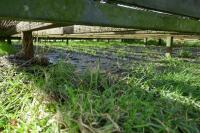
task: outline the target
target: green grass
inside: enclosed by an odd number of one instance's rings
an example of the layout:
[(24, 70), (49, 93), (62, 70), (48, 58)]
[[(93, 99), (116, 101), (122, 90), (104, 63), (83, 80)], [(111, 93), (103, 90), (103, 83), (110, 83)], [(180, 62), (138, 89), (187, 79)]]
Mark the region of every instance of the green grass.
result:
[(0, 42), (0, 56), (4, 55), (8, 55), (16, 53), (16, 51), (13, 47), (13, 46), (6, 43), (4, 43)]
[(185, 42), (181, 45), (186, 46), (195, 47), (199, 47), (200, 45), (200, 41), (198, 40), (186, 40), (188, 41), (183, 41)]
[(194, 58), (191, 52), (186, 50), (183, 50), (183, 49), (179, 52), (178, 56), (182, 58)]
[[(67, 45), (66, 43), (58, 42), (50, 43), (46, 43), (45, 46), (52, 48), (59, 48), (70, 51), (80, 53), (91, 54), (89, 55), (98, 56), (108, 55), (112, 54), (113, 56), (117, 56), (120, 58), (126, 57), (133, 56), (135, 55), (134, 48), (128, 48), (131, 47), (135, 47), (137, 46), (144, 50), (143, 47), (145, 46), (139, 43), (127, 43), (116, 41), (112, 41), (108, 44), (107, 42), (103, 41), (99, 42), (91, 41), (69, 41), (71, 42)], [(156, 54), (154, 51), (153, 53), (147, 53), (149, 54), (155, 55)], [(43, 46), (43, 44), (38, 44), (39, 46)], [(126, 47), (128, 49), (123, 49)], [(145, 51), (146, 54), (148, 51)]]
[(189, 39), (185, 40), (179, 40), (175, 41), (175, 45), (178, 46), (191, 47), (199, 47), (200, 45), (200, 41), (197, 39)]
[(147, 45), (161, 46), (166, 46), (166, 44), (165, 40), (161, 39), (161, 41), (159, 45), (159, 41), (154, 39), (151, 39), (147, 41)]
[[(101, 73), (98, 68), (91, 69), (82, 74), (78, 74), (72, 66), (63, 62), (47, 67), (35, 66), (28, 68), (6, 68), (0, 67), (0, 132), (17, 132), (21, 133), (28, 132), (45, 132), (94, 133), (104, 133), (123, 132), (128, 133), (137, 132), (152, 133), (162, 132), (174, 133), (178, 132), (191, 133), (200, 133), (200, 67), (198, 64), (179, 61), (174, 59), (168, 60), (163, 59), (159, 63), (140, 65), (133, 64), (129, 72), (123, 76)], [(110, 42), (109, 45), (105, 42), (99, 42), (85, 41), (79, 42), (73, 41), (68, 45), (61, 43), (45, 44), (49, 46), (95, 55), (100, 51), (109, 53), (113, 49), (113, 53), (120, 57), (128, 55), (135, 54), (131, 51), (115, 47), (119, 46), (133, 46), (132, 44), (117, 42)]]
[(35, 66), (28, 69), (15, 68), (11, 69), (1, 69), (0, 84), (0, 132), (60, 132), (60, 131), (73, 133), (84, 132), (99, 132), (103, 133), (120, 132), (130, 133), (131, 132), (184, 132), (198, 133), (200, 130), (200, 69), (199, 65), (186, 63), (179, 61), (170, 60), (170, 61), (163, 60), (161, 64), (151, 64), (147, 66), (140, 66), (132, 68), (129, 74), (123, 77), (118, 77), (115, 75), (103, 74), (97, 69), (91, 70), (81, 75), (76, 73), (71, 65), (60, 62), (59, 64), (46, 68)]
[[(109, 43), (105, 41), (98, 41), (100, 42), (92, 41), (76, 41), (72, 40), (74, 41), (69, 41), (69, 44), (67, 44), (64, 42), (55, 42), (45, 43), (46, 46), (50, 46), (61, 47), (65, 48), (68, 47), (91, 47), (106, 48), (110, 48), (114, 46), (132, 46), (134, 43), (134, 46), (137, 46), (142, 45), (141, 42), (129, 42), (125, 43), (127, 42), (115, 41), (110, 41)], [(44, 46), (44, 43), (40, 43), (37, 45)]]

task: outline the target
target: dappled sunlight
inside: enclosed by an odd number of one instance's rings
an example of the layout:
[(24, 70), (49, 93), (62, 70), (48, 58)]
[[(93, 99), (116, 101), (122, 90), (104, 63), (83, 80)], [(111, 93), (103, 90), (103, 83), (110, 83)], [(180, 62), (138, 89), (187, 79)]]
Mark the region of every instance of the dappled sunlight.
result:
[(185, 97), (187, 96), (181, 96), (183, 95), (179, 92), (173, 92), (165, 90), (161, 90), (160, 92), (161, 96), (167, 98), (165, 99), (169, 99), (175, 101), (176, 101), (183, 104), (184, 105), (189, 107), (191, 106), (196, 109), (199, 110), (200, 110), (200, 101), (193, 98), (189, 96)]

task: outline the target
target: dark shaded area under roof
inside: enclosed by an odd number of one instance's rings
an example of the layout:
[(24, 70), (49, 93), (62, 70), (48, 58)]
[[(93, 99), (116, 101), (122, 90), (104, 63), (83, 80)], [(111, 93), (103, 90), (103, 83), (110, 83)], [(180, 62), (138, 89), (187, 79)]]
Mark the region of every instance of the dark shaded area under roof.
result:
[(0, 37), (5, 37), (11, 35), (16, 32), (16, 26), (19, 22), (20, 21), (6, 20), (0, 20)]

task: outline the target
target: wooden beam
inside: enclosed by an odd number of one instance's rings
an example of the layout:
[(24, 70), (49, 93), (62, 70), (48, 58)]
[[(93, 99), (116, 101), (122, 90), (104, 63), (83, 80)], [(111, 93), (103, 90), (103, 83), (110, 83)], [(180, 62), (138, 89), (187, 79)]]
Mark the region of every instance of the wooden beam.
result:
[(54, 27), (54, 24), (50, 23), (35, 22), (21, 22), (17, 24), (16, 27), (16, 32), (18, 33), (26, 31), (34, 31), (43, 29), (50, 28)]
[(4, 36), (5, 37), (13, 35), (21, 32), (30, 31), (35, 31), (47, 29), (52, 28), (63, 26), (65, 26), (68, 24), (59, 24), (51, 23), (35, 22), (17, 22), (19, 23), (14, 26), (16, 27), (12, 26), (15, 28), (10, 29), (12, 28), (8, 29), (10, 28), (4, 29), (0, 29), (0, 36)]
[[(94, 26), (78, 25), (72, 25), (74, 26), (64, 27), (63, 32), (63, 34), (73, 34), (88, 33), (96, 33), (115, 32), (131, 31), (135, 31), (135, 29), (119, 28), (108, 27)], [(72, 28), (74, 30), (69, 30)]]
[(16, 29), (17, 33), (27, 31), (33, 31), (44, 30), (46, 29), (59, 27), (66, 26), (71, 25), (69, 24), (64, 24), (52, 23), (36, 22), (20, 22), (16, 25)]
[[(128, 35), (130, 34), (124, 35), (116, 35), (112, 34), (114, 35), (109, 34), (111, 35), (95, 34), (94, 35), (88, 34), (74, 34), (58, 35), (34, 35), (33, 33), (34, 38), (39, 38), (40, 41), (40, 38), (46, 38), (50, 39), (54, 38), (61, 39), (74, 39), (72, 38), (77, 39), (75, 38), (84, 39), (141, 39), (141, 40), (145, 38), (146, 36), (146, 38), (157, 39), (162, 38), (166, 38), (172, 35), (165, 35), (157, 34), (159, 35), (145, 34), (141, 35), (143, 34)], [(200, 36), (192, 35), (193, 36), (189, 35), (173, 35), (174, 39), (193, 39), (191, 40), (195, 39), (199, 40)], [(12, 39), (21, 39), (21, 35), (17, 34), (19, 35), (14, 35), (13, 34)]]
[(33, 34), (44, 35), (48, 36), (49, 35), (56, 35), (73, 34), (93, 34), (91, 35), (98, 34), (98, 35), (101, 34), (108, 35), (113, 34), (117, 35), (138, 34), (154, 34), (159, 35), (157, 34), (176, 35), (192, 35), (192, 33), (183, 33), (175, 32), (161, 31), (143, 30), (130, 29), (122, 28), (103, 27), (97, 26), (82, 26), (78, 25), (80, 26), (70, 26), (54, 28), (43, 30), (33, 32)]
[(103, 26), (129, 28), (144, 29), (153, 30), (174, 31), (181, 32), (200, 33), (200, 22), (198, 21), (186, 19), (174, 16), (148, 12), (141, 10), (131, 9), (114, 5), (107, 4), (103, 4), (96, 2), (92, 0), (61, 0), (57, 1), (53, 0), (19, 0), (15, 1), (11, 0), (0, 0), (0, 15), (2, 18), (22, 20), (29, 20), (50, 22), (57, 23), (66, 23), (79, 24), (92, 25)]
[[(165, 34), (152, 34), (154, 35), (150, 34), (123, 34), (119, 35), (118, 33), (118, 35), (112, 34), (108, 35), (107, 33), (106, 35), (100, 34), (92, 34), (94, 35), (90, 34), (67, 34), (65, 35), (33, 35), (35, 36), (50, 38), (80, 38), (84, 39), (84, 38), (88, 39), (86, 38), (91, 38), (95, 39), (97, 38), (102, 39), (100, 38), (109, 39), (107, 38), (112, 39), (136, 39), (134, 38), (144, 39), (145, 37), (149, 38), (153, 38), (157, 39), (161, 38), (165, 38), (172, 35), (168, 34), (169, 35)], [(200, 37), (200, 36), (196, 36), (182, 35), (174, 35), (173, 34), (174, 38), (178, 38), (183, 39), (181, 38), (195, 39), (199, 39)], [(21, 37), (19, 36), (12, 36), (15, 37)]]
[(132, 33), (137, 30), (134, 29), (120, 28), (107, 27), (95, 26), (76, 25), (72, 25), (74, 26), (70, 26), (54, 28), (38, 31), (40, 32), (37, 33), (42, 34), (50, 34), (54, 35), (59, 34), (75, 34), (96, 33), (101, 33), (106, 34), (104, 33), (114, 32), (119, 33), (123, 32), (125, 33), (133, 31), (132, 32)]
[(200, 4), (200, 0), (107, 0), (110, 2), (118, 3), (137, 6), (150, 9), (166, 12), (170, 13), (175, 14), (192, 17), (195, 18), (200, 18), (200, 10), (199, 6)]
[[(64, 27), (57, 27), (59, 28), (54, 28), (42, 30), (33, 32), (33, 34), (44, 35), (60, 35), (64, 34)], [(68, 33), (73, 33), (73, 31), (72, 31)], [(69, 27), (70, 27), (70, 26), (69, 25)]]
[(7, 27), (4, 29), (0, 29), (0, 36), (4, 36), (5, 37), (13, 35), (21, 32), (28, 31), (33, 31), (46, 29), (51, 28), (57, 27), (60, 25), (51, 23), (34, 22), (18, 22), (16, 25), (11, 27), (12, 28), (8, 27), (7, 29)]

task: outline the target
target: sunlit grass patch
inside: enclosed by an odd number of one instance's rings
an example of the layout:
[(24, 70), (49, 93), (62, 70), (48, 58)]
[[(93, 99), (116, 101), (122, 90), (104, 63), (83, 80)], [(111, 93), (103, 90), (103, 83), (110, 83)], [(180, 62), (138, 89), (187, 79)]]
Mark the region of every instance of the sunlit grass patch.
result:
[(14, 47), (12, 45), (5, 43), (0, 42), (0, 56), (4, 55), (8, 55), (16, 53), (16, 51)]
[(89, 71), (81, 75), (75, 72), (74, 67), (63, 62), (45, 68), (35, 66), (28, 69), (20, 69), (15, 68), (7, 70), (1, 68), (0, 87), (0, 117), (0, 131), (5, 132), (59, 132), (59, 131), (76, 133), (81, 132), (170, 132), (199, 132), (200, 128), (200, 109), (199, 105), (200, 99), (200, 80), (199, 76), (200, 70), (198, 65), (186, 63), (179, 61), (170, 60), (164, 62), (164, 69), (158, 69), (158, 66), (153, 64), (135, 67), (124, 77), (119, 77), (102, 73), (97, 68)]

